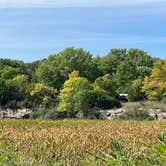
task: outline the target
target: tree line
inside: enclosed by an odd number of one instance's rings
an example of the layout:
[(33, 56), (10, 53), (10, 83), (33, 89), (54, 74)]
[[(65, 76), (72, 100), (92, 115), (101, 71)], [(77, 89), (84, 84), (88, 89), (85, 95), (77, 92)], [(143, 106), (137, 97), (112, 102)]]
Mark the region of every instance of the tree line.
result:
[(116, 98), (117, 95), (121, 93), (125, 93), (129, 94), (129, 101), (156, 100), (163, 100), (166, 96), (166, 60), (152, 57), (145, 51), (138, 49), (112, 49), (105, 57), (98, 56), (94, 57), (91, 53), (80, 48), (75, 48), (68, 48), (57, 54), (51, 55), (46, 59), (29, 63), (25, 63), (21, 61), (6, 59), (0, 59), (0, 107), (5, 108), (30, 108), (35, 111), (40, 109), (43, 114), (47, 114), (47, 110), (53, 109), (49, 116), (56, 114), (56, 117), (84, 118), (93, 117), (93, 116), (98, 117), (98, 109), (108, 109), (116, 107), (121, 107), (121, 103)]

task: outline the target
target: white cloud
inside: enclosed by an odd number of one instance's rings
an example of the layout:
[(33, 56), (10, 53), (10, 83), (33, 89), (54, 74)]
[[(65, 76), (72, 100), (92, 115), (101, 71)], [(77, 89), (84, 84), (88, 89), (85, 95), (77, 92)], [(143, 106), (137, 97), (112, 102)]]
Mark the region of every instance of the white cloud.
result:
[(108, 6), (121, 6), (138, 5), (152, 4), (155, 3), (166, 2), (166, 0), (0, 0), (0, 7), (88, 7), (103, 6), (107, 7)]

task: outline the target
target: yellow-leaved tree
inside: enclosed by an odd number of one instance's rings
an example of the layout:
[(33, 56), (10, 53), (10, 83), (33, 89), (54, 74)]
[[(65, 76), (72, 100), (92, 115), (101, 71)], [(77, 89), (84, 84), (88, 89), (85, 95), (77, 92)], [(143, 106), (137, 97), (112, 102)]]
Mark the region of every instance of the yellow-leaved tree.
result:
[(160, 60), (155, 63), (153, 68), (152, 71), (151, 75), (149, 77), (145, 77), (144, 82), (144, 86), (143, 84), (142, 90), (147, 94), (148, 98), (148, 99), (153, 100), (161, 100), (166, 97), (166, 60)]
[(31, 89), (30, 90), (30, 95), (31, 99), (35, 105), (40, 105), (47, 106), (53, 104), (51, 103), (56, 103), (57, 94), (57, 90), (52, 87), (50, 87), (44, 84), (40, 83), (35, 83), (37, 84), (33, 84)]
[(93, 99), (94, 95), (93, 88), (91, 84), (86, 78), (82, 77), (79, 76), (79, 72), (78, 71), (74, 71), (69, 75), (69, 79), (64, 83), (64, 87), (63, 88), (60, 92), (60, 102), (58, 107), (58, 111), (61, 112), (66, 112), (67, 116), (71, 118), (79, 117), (80, 118), (84, 117), (84, 118), (88, 117), (91, 112), (90, 111), (90, 110), (93, 106)]

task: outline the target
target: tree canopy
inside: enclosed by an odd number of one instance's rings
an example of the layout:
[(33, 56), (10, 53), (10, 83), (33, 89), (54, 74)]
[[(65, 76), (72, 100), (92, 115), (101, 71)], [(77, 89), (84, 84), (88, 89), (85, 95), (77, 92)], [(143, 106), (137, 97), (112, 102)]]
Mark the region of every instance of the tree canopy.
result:
[(83, 50), (83, 49), (68, 48), (56, 55), (51, 55), (47, 60), (43, 61), (37, 70), (36, 74), (38, 78), (38, 80), (50, 86), (52, 86), (59, 89), (62, 87), (63, 87), (63, 83), (68, 79), (68, 75), (73, 71), (75, 70), (79, 71), (80, 75), (80, 76), (85, 77), (89, 80), (93, 82), (98, 75), (97, 67), (95, 65), (93, 61), (92, 55), (88, 52)]
[(122, 106), (116, 99), (116, 96), (121, 93), (125, 93), (129, 94), (129, 101), (140, 101), (148, 99), (153, 100), (163, 100), (166, 96), (166, 61), (161, 59), (154, 58), (144, 51), (139, 49), (113, 49), (105, 56), (94, 56), (89, 52), (80, 48), (71, 47), (64, 50), (57, 54), (51, 55), (48, 58), (30, 63), (25, 63), (21, 61), (6, 59), (0, 59), (0, 107), (11, 108), (28, 108), (35, 109), (39, 107), (50, 108), (56, 108), (58, 112), (63, 114), (63, 116), (72, 117), (82, 117), (86, 118), (93, 115), (97, 116), (95, 110), (102, 109), (108, 109)]

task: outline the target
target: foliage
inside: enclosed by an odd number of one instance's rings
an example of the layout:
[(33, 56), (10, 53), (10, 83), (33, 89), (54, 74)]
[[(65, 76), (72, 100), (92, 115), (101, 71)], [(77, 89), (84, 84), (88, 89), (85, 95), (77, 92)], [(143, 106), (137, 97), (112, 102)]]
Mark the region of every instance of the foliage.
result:
[(18, 107), (19, 108), (23, 106), (21, 105), (24, 105), (25, 98), (25, 94), (26, 88), (28, 81), (28, 76), (24, 75), (17, 75), (14, 77), (12, 76), (13, 78), (5, 80), (0, 78), (1, 82), (0, 80), (1, 87), (2, 89), (0, 90), (1, 98), (1, 102), (2, 106), (5, 105), (5, 107), (14, 108)]
[(4, 59), (0, 58), (0, 70), (1, 70), (8, 67), (12, 68), (16, 68), (21, 70), (22, 72), (26, 70), (25, 69), (24, 62), (15, 60), (8, 59)]
[(6, 83), (6, 81), (0, 78), (0, 105), (4, 106), (7, 102), (9, 98), (9, 94), (10, 94), (9, 88)]
[(64, 118), (65, 116), (65, 114), (59, 113), (56, 108), (52, 107), (53, 108), (38, 107), (34, 109), (32, 115), (31, 113), (31, 117), (29, 118), (34, 119), (41, 119), (45, 120), (43, 119), (48, 119), (52, 120)]
[(117, 92), (122, 93), (128, 93), (128, 91), (132, 83), (132, 81), (136, 79), (137, 77), (136, 65), (135, 64), (133, 59), (126, 58), (122, 63), (118, 66), (116, 74), (114, 76), (118, 87)]
[(143, 91), (147, 94), (149, 99), (152, 100), (160, 100), (166, 97), (166, 60), (160, 60), (156, 62), (152, 71), (151, 75), (149, 77), (145, 77), (144, 82)]
[(99, 95), (97, 99), (96, 106), (101, 109), (106, 109), (121, 108), (122, 107), (121, 103), (116, 99), (107, 95)]
[(120, 108), (121, 107), (121, 103), (117, 100), (115, 99), (116, 93), (116, 86), (114, 80), (112, 79), (110, 74), (107, 74), (101, 77), (98, 77), (95, 81), (93, 85), (94, 91), (96, 95), (96, 102), (95, 106), (98, 108), (103, 109), (105, 109)]
[(145, 95), (142, 91), (143, 82), (142, 79), (138, 79), (133, 81), (132, 80), (132, 84), (130, 88), (129, 89), (129, 97), (128, 97), (130, 101), (140, 101), (144, 99), (145, 99)]
[(60, 102), (58, 107), (58, 111), (61, 112), (67, 112), (68, 116), (68, 117), (72, 118), (76, 117), (77, 113), (78, 113), (82, 112), (83, 116), (87, 117), (90, 109), (93, 107), (93, 102), (91, 102), (91, 100), (93, 101), (93, 88), (90, 83), (87, 79), (79, 76), (79, 72), (77, 71), (73, 71), (69, 76), (69, 80), (67, 80), (64, 84), (64, 88), (61, 90), (60, 95)]
[(117, 69), (117, 68), (119, 65), (120, 64), (121, 64), (127, 55), (127, 50), (125, 49), (113, 49), (107, 54), (109, 55), (107, 55), (101, 59), (100, 60), (99, 64), (98, 62), (99, 68), (102, 72), (104, 74), (108, 74), (113, 75), (111, 74), (116, 73)]
[(68, 48), (56, 55), (53, 55), (51, 56), (46, 60), (42, 62), (37, 71), (36, 74), (39, 80), (47, 85), (60, 89), (65, 81), (68, 79), (68, 75), (73, 71), (75, 70), (79, 71), (81, 77), (85, 77), (91, 81), (94, 81), (98, 75), (96, 66), (95, 65), (92, 60), (92, 55), (88, 52), (87, 52), (82, 49)]
[(123, 60), (117, 65), (117, 69), (114, 73), (113, 75), (115, 80), (118, 87), (117, 92), (120, 93), (128, 93), (128, 92), (133, 81), (139, 79), (143, 79), (144, 77), (149, 75), (152, 67), (153, 65), (154, 59), (150, 57), (147, 53), (141, 50), (137, 49), (132, 49), (128, 50), (127, 54)]
[(99, 77), (95, 80), (94, 85), (94, 89), (97, 91), (101, 91), (101, 93), (103, 93), (113, 97), (116, 96), (116, 88), (117, 88), (115, 83), (110, 74), (107, 74), (101, 77)]
[(47, 107), (49, 106), (56, 105), (57, 101), (57, 90), (52, 87), (47, 86), (41, 83), (35, 83), (37, 84), (33, 84), (30, 89), (29, 92), (28, 91), (31, 100), (31, 104), (32, 102), (34, 106), (43, 106)]
[[(0, 108), (10, 108), (14, 109), (21, 108), (30, 108), (33, 110), (40, 107), (44, 107), (47, 109), (55, 108), (58, 104), (58, 110), (62, 113), (62, 117), (77, 118), (87, 118), (89, 117), (94, 118), (98, 117), (98, 110), (103, 109), (110, 109), (115, 107), (119, 107), (122, 105), (115, 98), (121, 93), (128, 93), (130, 101), (141, 101), (147, 98), (154, 100), (164, 100), (166, 90), (165, 85), (165, 60), (160, 60), (159, 62), (154, 58), (150, 57), (147, 53), (139, 49), (112, 49), (107, 55), (102, 57), (100, 56), (94, 57), (91, 53), (80, 48), (70, 47), (55, 55), (52, 55), (47, 58), (40, 61), (36, 61), (31, 63), (25, 63), (21, 61), (6, 59), (0, 59)], [(69, 78), (70, 73), (74, 71), (78, 71), (80, 75), (76, 78)], [(157, 62), (156, 63), (153, 69), (153, 62)]]
[(0, 70), (0, 77), (5, 80), (9, 80), (14, 78), (15, 77), (19, 74), (21, 74), (21, 72), (19, 68), (7, 67), (6, 67)]

